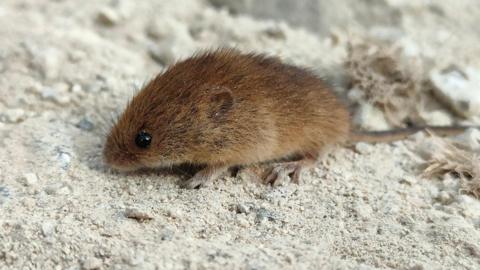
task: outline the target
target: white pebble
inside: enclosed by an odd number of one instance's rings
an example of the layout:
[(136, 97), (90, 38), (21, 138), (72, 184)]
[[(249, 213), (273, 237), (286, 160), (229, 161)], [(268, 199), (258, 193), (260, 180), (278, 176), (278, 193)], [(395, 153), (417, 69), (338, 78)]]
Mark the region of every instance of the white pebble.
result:
[(475, 151), (479, 151), (480, 149), (480, 130), (472, 128), (470, 128), (467, 130), (462, 134), (456, 137), (455, 138), (456, 141), (463, 144), (467, 146), (471, 149)]
[(49, 48), (44, 51), (41, 51), (37, 52), (40, 63), (40, 67), (41, 71), (46, 79), (53, 79), (57, 78), (60, 72), (61, 53), (58, 49), (54, 48)]
[(0, 114), (0, 119), (2, 122), (11, 123), (18, 123), (24, 120), (25, 120), (25, 112), (24, 110), (19, 108), (14, 108), (16, 109), (7, 109), (1, 116)]
[(40, 94), (43, 100), (49, 100), (59, 104), (62, 105), (68, 104), (70, 101), (70, 97), (68, 93), (68, 91), (70, 87), (68, 84), (64, 83), (58, 83), (50, 87), (44, 87), (40, 90)]
[(376, 107), (367, 103), (362, 103), (359, 108), (355, 114), (353, 121), (358, 124), (364, 128), (368, 130), (385, 130), (390, 129), (390, 126), (384, 115), (382, 111)]
[(175, 219), (178, 219), (182, 217), (182, 212), (178, 209), (169, 209), (167, 213), (168, 215), (169, 216)]
[(413, 176), (406, 176), (400, 180), (400, 183), (407, 183), (405, 184), (413, 185), (417, 183), (417, 179)]
[(69, 166), (71, 161), (71, 155), (69, 153), (65, 152), (60, 152), (58, 155), (58, 159), (62, 168), (64, 169), (68, 169)]
[(242, 216), (238, 216), (237, 219), (238, 224), (242, 227), (246, 228), (250, 226), (250, 224), (248, 220), (247, 221), (246, 217)]
[(355, 145), (355, 147), (356, 151), (361, 154), (367, 154), (371, 152), (372, 148), (372, 146), (368, 144), (363, 142), (360, 142)]
[(71, 92), (75, 94), (83, 93), (83, 89), (81, 85), (77, 84), (73, 84), (71, 88)]
[(38, 182), (38, 178), (36, 174), (34, 173), (25, 173), (23, 176), (23, 180), (25, 185), (29, 186), (33, 186), (34, 185)]
[(110, 8), (104, 8), (100, 10), (98, 14), (98, 21), (104, 25), (108, 26), (112, 26), (117, 24), (119, 23), (121, 18), (119, 14), (114, 10)]
[(51, 236), (54, 233), (56, 224), (53, 222), (49, 221), (42, 223), (42, 232), (45, 237)]
[(441, 70), (433, 70), (430, 74), (430, 79), (434, 86), (433, 90), (436, 95), (445, 102), (449, 104), (458, 114), (468, 118), (476, 115), (480, 115), (480, 95), (477, 93), (480, 88), (480, 71), (472, 67), (465, 67), (451, 66)]
[(445, 191), (442, 191), (438, 194), (437, 199), (443, 204), (450, 204), (452, 202), (452, 198), (449, 193)]

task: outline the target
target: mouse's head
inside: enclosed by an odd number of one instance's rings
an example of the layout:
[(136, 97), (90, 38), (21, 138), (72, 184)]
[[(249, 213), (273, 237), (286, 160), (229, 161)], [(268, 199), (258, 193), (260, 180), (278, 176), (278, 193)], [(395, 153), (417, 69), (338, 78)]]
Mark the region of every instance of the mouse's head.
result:
[(196, 80), (190, 80), (190, 84), (183, 80), (178, 80), (172, 70), (166, 74), (160, 75), (152, 81), (134, 97), (111, 130), (107, 137), (103, 153), (105, 162), (113, 168), (124, 171), (129, 171), (144, 167), (163, 167), (186, 162), (196, 163), (205, 155), (205, 151), (213, 150), (211, 138), (218, 138), (219, 125), (224, 123), (233, 104), (233, 97), (230, 90), (222, 87), (209, 87)]

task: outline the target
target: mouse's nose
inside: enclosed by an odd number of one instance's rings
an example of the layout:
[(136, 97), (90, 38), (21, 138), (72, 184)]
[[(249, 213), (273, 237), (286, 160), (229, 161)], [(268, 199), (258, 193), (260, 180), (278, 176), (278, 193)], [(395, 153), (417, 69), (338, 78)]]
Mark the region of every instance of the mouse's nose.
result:
[(137, 169), (138, 165), (137, 158), (132, 154), (126, 151), (123, 151), (120, 149), (109, 147), (108, 143), (104, 148), (103, 155), (103, 159), (104, 163), (113, 168), (120, 171), (131, 171)]

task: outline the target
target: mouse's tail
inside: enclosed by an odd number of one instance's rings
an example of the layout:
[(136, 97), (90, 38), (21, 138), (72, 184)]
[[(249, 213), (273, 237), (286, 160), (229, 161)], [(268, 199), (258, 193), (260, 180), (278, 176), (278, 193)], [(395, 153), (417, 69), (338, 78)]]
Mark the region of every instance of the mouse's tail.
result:
[(443, 137), (448, 136), (454, 136), (462, 133), (469, 128), (473, 128), (480, 129), (480, 126), (418, 126), (420, 127), (415, 127), (382, 131), (367, 131), (363, 132), (359, 131), (355, 131), (351, 132), (348, 142), (351, 143), (361, 142), (374, 143), (383, 143), (396, 141), (405, 139), (410, 136), (418, 132), (422, 131), (426, 131), (435, 135)]

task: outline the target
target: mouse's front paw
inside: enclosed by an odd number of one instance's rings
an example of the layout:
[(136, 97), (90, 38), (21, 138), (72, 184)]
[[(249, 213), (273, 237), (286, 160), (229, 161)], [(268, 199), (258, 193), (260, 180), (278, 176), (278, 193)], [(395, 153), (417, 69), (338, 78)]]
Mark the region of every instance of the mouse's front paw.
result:
[(217, 178), (227, 171), (228, 167), (226, 166), (211, 166), (203, 169), (198, 172), (192, 177), (184, 182), (180, 183), (180, 187), (188, 189), (193, 189), (198, 188), (202, 186), (207, 182)]
[(184, 181), (179, 184), (180, 187), (186, 189), (194, 189), (199, 188), (203, 186), (207, 180), (203, 177), (200, 177), (196, 175)]

